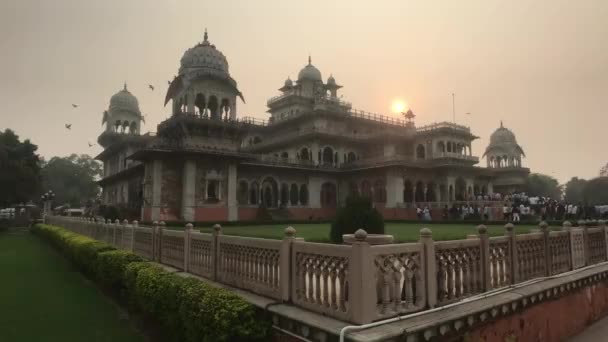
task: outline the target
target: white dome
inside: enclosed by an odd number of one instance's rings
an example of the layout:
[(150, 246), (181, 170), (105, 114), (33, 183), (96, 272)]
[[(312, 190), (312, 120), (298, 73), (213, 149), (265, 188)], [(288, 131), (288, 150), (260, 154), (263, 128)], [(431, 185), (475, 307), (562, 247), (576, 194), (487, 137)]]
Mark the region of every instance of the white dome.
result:
[(520, 145), (518, 145), (515, 135), (510, 129), (504, 127), (502, 121), (500, 126), (490, 137), (490, 142), (485, 151), (484, 156), (493, 153), (513, 155), (518, 155), (520, 154), (525, 156), (524, 152)]
[(128, 91), (125, 82), (124, 89), (115, 94), (111, 97), (110, 101), (109, 112), (121, 111), (125, 111), (140, 115), (140, 112), (137, 98)]
[(322, 81), (322, 77), (321, 73), (316, 67), (311, 64), (311, 59), (309, 56), (309, 63), (302, 69), (301, 70), (298, 75), (298, 81), (307, 80), (318, 81)]
[(209, 43), (207, 33), (205, 30), (204, 40), (203, 42), (187, 50), (181, 59), (181, 64), (179, 72), (181, 75), (190, 71), (203, 69), (208, 72), (225, 76), (229, 76), (229, 66), (226, 58), (221, 51), (217, 50), (215, 46)]

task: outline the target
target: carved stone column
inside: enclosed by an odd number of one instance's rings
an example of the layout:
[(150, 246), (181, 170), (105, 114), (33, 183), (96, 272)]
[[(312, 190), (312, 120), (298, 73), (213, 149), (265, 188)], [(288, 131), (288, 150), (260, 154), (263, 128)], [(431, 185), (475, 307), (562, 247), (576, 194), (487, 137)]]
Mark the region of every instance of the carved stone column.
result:
[(185, 221), (194, 221), (195, 213), (194, 207), (195, 205), (195, 191), (196, 169), (196, 162), (193, 160), (186, 160), (183, 167), (182, 188), (182, 198), (181, 209), (182, 219)]

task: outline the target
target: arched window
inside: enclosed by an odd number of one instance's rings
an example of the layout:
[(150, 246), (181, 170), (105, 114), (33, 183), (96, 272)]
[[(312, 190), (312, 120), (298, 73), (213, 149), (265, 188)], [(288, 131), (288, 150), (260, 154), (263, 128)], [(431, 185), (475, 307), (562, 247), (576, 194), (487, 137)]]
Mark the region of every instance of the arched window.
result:
[(322, 156), (323, 164), (333, 164), (334, 162), (334, 152), (332, 148), (330, 147), (325, 147), (323, 150)]
[(252, 183), (249, 192), (250, 194), (249, 199), (249, 203), (253, 205), (257, 205), (259, 202), (259, 186), (257, 182), (253, 182), (255, 183)]
[(456, 179), (455, 192), (455, 197), (457, 201), (464, 201), (466, 198), (466, 191), (467, 191), (466, 187), (466, 183), (463, 178), (458, 178)]
[(237, 199), (238, 204), (243, 205), (249, 204), (248, 203), (249, 189), (247, 181), (243, 180), (239, 182), (239, 183)]
[(432, 182), (427, 184), (427, 188), (426, 199), (427, 202), (436, 202), (437, 200), (435, 191), (437, 186), (436, 185), (436, 184)]
[(212, 120), (213, 119), (217, 120), (221, 119), (219, 111), (219, 105), (217, 97), (213, 95), (209, 97), (209, 100), (207, 106), (210, 112), (210, 116)]
[(451, 152), (449, 153), (453, 152), (452, 149), (452, 143), (448, 141), (447, 144), (447, 152)]
[(374, 196), (374, 202), (379, 203), (386, 203), (386, 191), (384, 183), (382, 180), (377, 180), (374, 184), (373, 192)]
[(273, 178), (269, 177), (262, 182), (262, 203), (265, 207), (270, 208), (274, 208), (278, 207), (279, 198), (279, 189), (277, 181)]
[(335, 184), (331, 183), (324, 183), (323, 185), (322, 183), (320, 198), (322, 207), (335, 207), (336, 205), (336, 188)]
[(347, 157), (347, 161), (350, 162), (354, 162), (356, 159), (356, 154), (352, 151), (348, 153)]
[(308, 203), (308, 192), (307, 185), (303, 184), (304, 185), (301, 185), (299, 193), (299, 201), (301, 205), (307, 205)]
[(198, 93), (195, 98), (194, 104), (197, 109), (200, 116), (203, 116), (207, 114), (206, 111), (206, 104), (205, 97), (202, 93)]
[(449, 189), (448, 193), (449, 197), (448, 199), (449, 201), (453, 201), (454, 199), (454, 189), (453, 185), (449, 185)]
[(437, 148), (438, 152), (443, 153), (445, 152), (445, 145), (443, 141), (439, 141), (437, 144)]
[(298, 191), (298, 187), (296, 184), (292, 184), (290, 188), (290, 203), (293, 207), (294, 206), (298, 204), (298, 198), (299, 196)]
[(350, 182), (349, 185), (349, 196), (353, 197), (358, 196), (359, 196), (359, 191), (358, 186), (356, 182)]
[(230, 108), (229, 100), (224, 98), (224, 99), (221, 100), (220, 109), (220, 114), (225, 120), (229, 120)]
[(124, 133), (128, 133), (128, 129), (130, 125), (128, 121), (125, 120), (122, 124), (122, 130)]
[(301, 161), (302, 160), (310, 160), (310, 153), (308, 149), (309, 148), (303, 147), (300, 151), (299, 153)]
[(281, 154), (281, 158), (286, 159), (290, 158), (289, 157), (288, 152), (282, 152)]
[(423, 145), (421, 144), (419, 144), (416, 149), (416, 155), (417, 159), (425, 159), (425, 149)]

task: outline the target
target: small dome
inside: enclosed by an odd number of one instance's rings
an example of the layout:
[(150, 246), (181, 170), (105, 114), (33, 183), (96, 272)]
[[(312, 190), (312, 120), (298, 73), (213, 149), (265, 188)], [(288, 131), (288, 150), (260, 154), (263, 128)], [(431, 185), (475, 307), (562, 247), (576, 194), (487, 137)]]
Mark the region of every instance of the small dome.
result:
[(140, 112), (137, 98), (128, 91), (125, 82), (124, 89), (113, 95), (110, 100), (110, 104), (109, 108), (110, 112), (119, 111), (124, 111), (131, 112), (140, 116)]
[(514, 133), (509, 129), (504, 127), (502, 121), (500, 126), (490, 137), (490, 142), (484, 154), (485, 155), (494, 152), (509, 154), (520, 154), (525, 156), (523, 149), (518, 144)]
[(206, 71), (227, 76), (229, 75), (229, 66), (226, 58), (221, 51), (217, 50), (215, 46), (210, 44), (207, 33), (205, 30), (204, 41), (191, 48), (186, 51), (181, 59), (181, 65), (179, 71), (180, 75), (193, 70), (205, 69)]
[(333, 76), (334, 75), (330, 75), (330, 76), (327, 81), (327, 85), (336, 85), (336, 82)]
[(288, 77), (285, 81), (284, 86), (287, 87), (292, 87), (293, 85), (293, 81)]
[(317, 81), (321, 81), (322, 83), (322, 77), (321, 73), (316, 67), (311, 64), (311, 59), (309, 55), (309, 63), (302, 69), (301, 70), (298, 75), (298, 81), (307, 80)]

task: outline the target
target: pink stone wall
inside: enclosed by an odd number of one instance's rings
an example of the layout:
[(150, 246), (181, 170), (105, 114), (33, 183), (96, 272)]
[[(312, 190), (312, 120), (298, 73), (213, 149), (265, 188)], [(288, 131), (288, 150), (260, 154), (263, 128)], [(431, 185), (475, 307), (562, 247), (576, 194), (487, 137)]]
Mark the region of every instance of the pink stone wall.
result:
[(200, 222), (209, 222), (228, 221), (228, 207), (196, 207), (195, 210), (195, 221)]
[[(524, 310), (481, 326), (467, 333), (467, 340), (472, 341), (535, 341), (540, 342), (561, 341), (580, 332), (593, 322), (608, 314), (608, 287), (606, 283), (600, 283), (585, 288), (555, 300), (547, 301)], [(453, 341), (460, 341), (460, 337), (452, 340)]]

